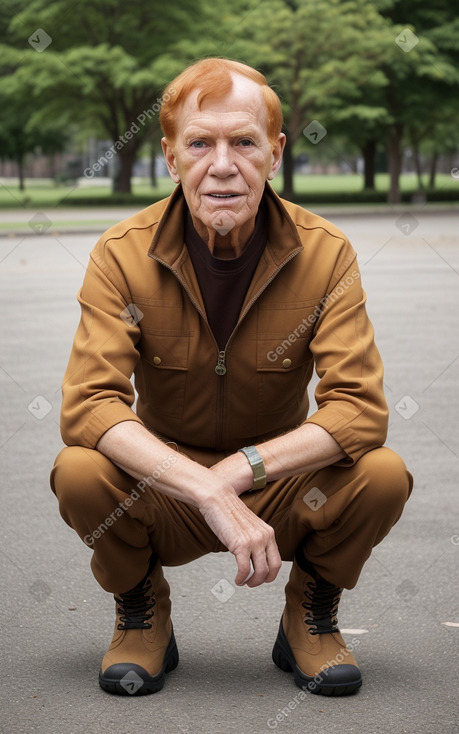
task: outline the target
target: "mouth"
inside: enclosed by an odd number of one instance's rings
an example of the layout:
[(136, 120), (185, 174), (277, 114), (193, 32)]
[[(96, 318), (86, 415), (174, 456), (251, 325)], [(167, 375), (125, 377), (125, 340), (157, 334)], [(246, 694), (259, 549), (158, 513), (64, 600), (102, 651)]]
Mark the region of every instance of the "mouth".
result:
[(219, 193), (207, 193), (204, 198), (207, 200), (208, 205), (212, 210), (221, 208), (226, 209), (233, 209), (240, 206), (244, 195), (233, 192)]
[(240, 194), (234, 193), (210, 193), (206, 195), (208, 196), (217, 199), (228, 199), (235, 198), (240, 196)]

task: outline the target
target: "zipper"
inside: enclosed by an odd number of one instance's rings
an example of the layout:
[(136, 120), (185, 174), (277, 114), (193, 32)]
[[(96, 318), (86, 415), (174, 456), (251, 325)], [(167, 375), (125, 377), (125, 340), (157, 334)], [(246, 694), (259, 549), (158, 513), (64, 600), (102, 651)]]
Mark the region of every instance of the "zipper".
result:
[[(175, 269), (173, 269), (170, 265), (153, 255), (152, 258), (172, 272), (184, 289), (193, 305), (202, 318), (207, 327), (209, 333), (218, 353), (218, 359), (214, 369), (216, 374), (221, 377), (226, 374), (226, 350), (229, 340), (224, 350), (219, 350), (219, 346), (211, 329), (205, 313), (203, 312), (191, 291)], [(224, 400), (224, 382), (218, 378), (217, 383), (217, 410), (215, 431), (216, 437), (216, 450), (220, 450), (223, 428), (223, 423), (222, 419)]]
[(224, 350), (219, 352), (218, 361), (216, 366), (215, 367), (215, 371), (217, 375), (221, 376), (225, 375), (227, 370), (226, 369), (225, 361), (226, 357), (226, 351)]
[[(223, 351), (219, 351), (218, 360), (215, 371), (218, 375), (223, 376), (227, 373), (226, 362), (226, 355), (230, 342), (241, 323), (255, 302), (281, 270), (288, 262), (300, 252), (302, 248), (299, 248), (292, 253), (252, 297), (240, 315), (235, 327), (231, 333)], [(216, 450), (222, 449), (224, 395), (223, 392), (224, 386), (223, 381), (219, 380), (217, 384), (218, 396), (218, 411), (216, 431)]]
[[(153, 255), (152, 258), (172, 272), (184, 289), (194, 306), (205, 322), (209, 332), (218, 352), (218, 358), (214, 370), (218, 377), (223, 377), (227, 374), (226, 357), (228, 347), (233, 337), (239, 326), (253, 305), (259, 297), (287, 263), (295, 257), (303, 248), (297, 248), (281, 265), (259, 289), (250, 300), (242, 312), (232, 332), (231, 333), (223, 350), (219, 350), (217, 342), (208, 322), (207, 317), (200, 307), (194, 296), (186, 284), (179, 275), (170, 265)], [(224, 380), (217, 380), (217, 400), (218, 410), (216, 420), (216, 450), (222, 450), (223, 420), (224, 396)]]

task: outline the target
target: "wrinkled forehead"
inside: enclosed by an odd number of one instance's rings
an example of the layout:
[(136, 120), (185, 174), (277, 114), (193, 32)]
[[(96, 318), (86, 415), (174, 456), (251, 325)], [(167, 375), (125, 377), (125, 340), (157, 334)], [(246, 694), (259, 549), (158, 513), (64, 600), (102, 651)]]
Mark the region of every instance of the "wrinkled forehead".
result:
[(232, 78), (233, 83), (231, 88), (223, 95), (207, 93), (204, 85), (190, 92), (179, 109), (176, 118), (177, 132), (182, 131), (183, 127), (193, 122), (218, 121), (229, 124), (241, 122), (258, 124), (266, 133), (268, 118), (267, 109), (261, 86), (252, 80), (233, 73)]

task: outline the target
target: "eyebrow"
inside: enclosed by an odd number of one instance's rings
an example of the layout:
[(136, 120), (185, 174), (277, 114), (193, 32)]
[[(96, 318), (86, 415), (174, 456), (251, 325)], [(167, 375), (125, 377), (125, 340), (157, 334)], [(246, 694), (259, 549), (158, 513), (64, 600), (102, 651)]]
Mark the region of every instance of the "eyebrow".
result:
[[(259, 138), (259, 132), (255, 126), (251, 126), (249, 125), (230, 132), (229, 135), (230, 138), (246, 137)], [(212, 137), (213, 133), (205, 128), (191, 125), (187, 128), (185, 128), (184, 135), (186, 138), (195, 137)]]
[(238, 130), (236, 130), (231, 133), (231, 137), (258, 137), (260, 132), (256, 128), (251, 126), (247, 126)]

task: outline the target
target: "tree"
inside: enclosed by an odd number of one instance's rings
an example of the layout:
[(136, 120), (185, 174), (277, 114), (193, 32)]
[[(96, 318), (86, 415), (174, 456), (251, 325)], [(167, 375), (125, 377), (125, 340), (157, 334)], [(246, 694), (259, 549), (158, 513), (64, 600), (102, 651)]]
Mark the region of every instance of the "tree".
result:
[[(449, 106), (446, 104), (439, 108), (439, 116), (433, 123), (428, 136), (423, 129), (416, 140), (416, 143), (419, 155), (424, 157), (429, 160), (428, 172), (429, 176), (427, 185), (429, 189), (435, 188), (436, 182), (436, 178), (437, 166), (440, 155), (445, 154), (450, 156), (451, 164), (451, 169), (454, 165), (455, 155), (459, 150), (459, 132), (456, 120), (458, 112), (456, 100), (450, 96), (449, 101)], [(410, 135), (416, 134), (410, 127)]]
[(388, 83), (385, 92), (387, 108), (390, 116), (390, 121), (387, 127), (387, 140), (390, 178), (389, 203), (400, 202), (399, 178), (401, 173), (404, 137), (407, 132), (417, 147), (423, 137), (430, 135), (438, 121), (438, 111), (445, 108), (445, 103), (455, 89), (457, 98), (457, 86), (459, 79), (457, 64), (457, 42), (454, 38), (459, 30), (459, 25), (453, 5), (458, 4), (440, 0), (433, 6), (411, 0), (386, 0), (385, 7), (380, 10), (382, 14), (390, 23), (395, 38), (383, 67)]
[(364, 0), (266, 0), (250, 13), (250, 24), (238, 30), (238, 37), (231, 46), (232, 52), (265, 72), (282, 99), (287, 139), (283, 168), (284, 184), (283, 196), (293, 198), (293, 158), (295, 145), (304, 133), (310, 145), (317, 144), (323, 139), (329, 123), (342, 132), (339, 127), (359, 130), (362, 122), (376, 124), (385, 118), (385, 106), (368, 104), (367, 99), (386, 84), (386, 79), (379, 69), (383, 61), (388, 42), (387, 26), (372, 4)]
[[(153, 12), (150, 1), (138, 0), (133, 4), (127, 4), (121, 0), (81, 0), (78, 4), (78, 19), (75, 23), (75, 4), (70, 0), (32, 0), (9, 24), (9, 41), (22, 50), (29, 39), (30, 50), (21, 51), (21, 69), (34, 79), (34, 96), (41, 106), (36, 118), (57, 117), (89, 127), (113, 142), (103, 159), (109, 160), (116, 154), (120, 165), (114, 187), (119, 191), (130, 193), (132, 169), (138, 151), (156, 126), (162, 87), (168, 80), (163, 63), (158, 64), (162, 54), (176, 43), (177, 38), (191, 34), (189, 19), (194, 7), (190, 0), (179, 0), (161, 8), (161, 12)], [(106, 163), (101, 159), (97, 165), (103, 167)]]
[[(129, 193), (133, 163), (142, 145), (153, 143), (160, 134), (157, 115), (162, 88), (189, 62), (206, 56), (221, 55), (247, 62), (263, 71), (279, 94), (283, 104), (287, 144), (284, 156), (284, 196), (293, 197), (293, 159), (302, 144), (327, 146), (338, 151), (343, 137), (360, 150), (365, 160), (365, 187), (374, 187), (374, 162), (378, 141), (386, 140), (391, 178), (390, 201), (398, 201), (403, 148), (407, 141), (417, 150), (428, 147), (431, 138), (441, 143), (440, 130), (444, 129), (445, 117), (457, 109), (457, 95), (451, 99), (451, 91), (457, 90), (459, 19), (455, 18), (456, 1), (439, 0), (434, 9), (416, 0), (261, 0), (205, 1), (178, 0), (155, 15), (146, 0), (128, 6), (121, 0), (80, 0), (76, 23), (73, 2), (65, 0), (3, 0), (8, 12), (0, 20), (0, 30), (8, 28), (7, 39), (16, 49), (16, 62), (6, 73), (16, 79), (18, 90), (26, 77), (34, 82), (25, 102), (32, 96), (36, 105), (29, 126), (45, 128), (49, 119), (77, 125), (112, 142), (105, 157), (110, 160), (116, 152), (119, 168), (115, 188)], [(102, 169), (107, 161), (103, 158), (95, 165)], [(4, 47), (0, 47), (0, 59), (5, 58)], [(433, 160), (444, 145), (432, 152)]]
[[(374, 162), (378, 139), (386, 140), (390, 174), (389, 202), (400, 200), (399, 180), (402, 163), (404, 136), (410, 125), (421, 119), (430, 121), (425, 134), (429, 134), (436, 109), (445, 109), (444, 104), (457, 81), (457, 49), (459, 23), (449, 2), (442, 0), (433, 8), (415, 0), (316, 0), (266, 0), (250, 12), (250, 23), (238, 28), (238, 37), (230, 47), (234, 54), (263, 70), (278, 89), (284, 102), (285, 125), (288, 141), (284, 157), (284, 196), (293, 196), (293, 152), (303, 130), (311, 144), (317, 144), (320, 138), (315, 128), (309, 138), (307, 125), (317, 120), (329, 133), (322, 144), (332, 145), (332, 135), (346, 135), (354, 145), (359, 145), (365, 160), (365, 185), (374, 186)], [(419, 43), (411, 43), (415, 27), (423, 33)], [(431, 91), (433, 108), (425, 104), (427, 88)]]
[(19, 185), (20, 192), (25, 189), (24, 174), (24, 164), (27, 155), (39, 149), (46, 154), (50, 155), (64, 150), (69, 137), (68, 130), (62, 120), (54, 118), (47, 118), (37, 125), (36, 118), (36, 103), (33, 96), (33, 83), (29, 76), (18, 72), (17, 61), (17, 54), (12, 53), (10, 49), (5, 49), (0, 58), (0, 67), (1, 71), (0, 82), (0, 157), (4, 160), (12, 160), (18, 165)]

